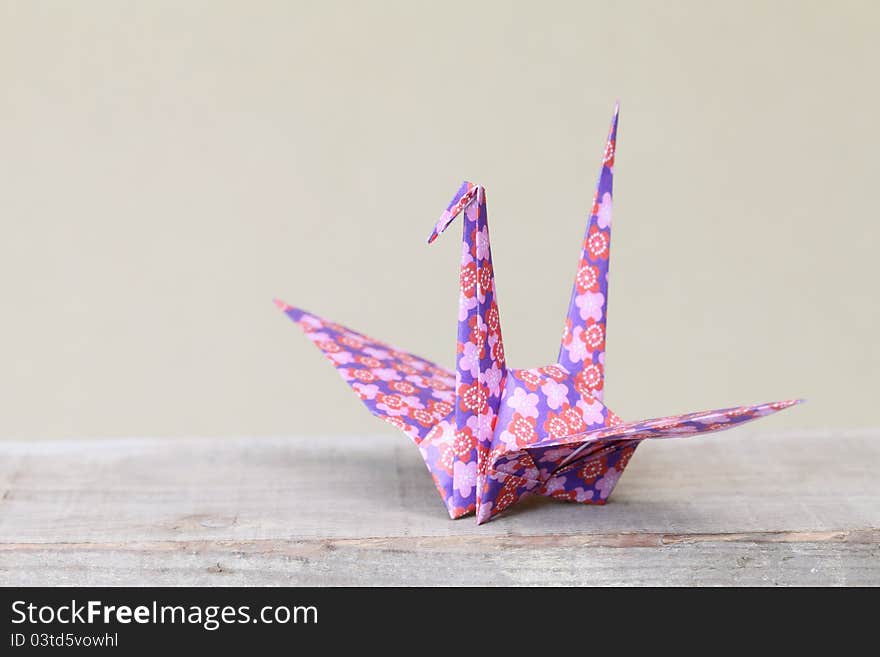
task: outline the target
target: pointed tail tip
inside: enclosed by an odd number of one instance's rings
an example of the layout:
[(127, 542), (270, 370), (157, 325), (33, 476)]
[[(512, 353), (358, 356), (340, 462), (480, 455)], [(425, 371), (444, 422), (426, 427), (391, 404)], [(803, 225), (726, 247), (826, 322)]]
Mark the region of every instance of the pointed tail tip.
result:
[(284, 312), (291, 308), (291, 307), (279, 298), (275, 297), (272, 301), (276, 307)]

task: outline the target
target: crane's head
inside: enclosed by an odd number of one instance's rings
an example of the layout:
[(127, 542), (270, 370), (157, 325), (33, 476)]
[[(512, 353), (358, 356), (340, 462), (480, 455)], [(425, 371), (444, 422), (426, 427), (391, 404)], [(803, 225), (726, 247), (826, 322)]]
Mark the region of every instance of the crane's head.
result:
[(466, 181), (464, 181), (450, 203), (437, 222), (431, 234), (427, 240), (429, 244), (435, 241), (436, 239), (468, 205), (476, 201), (478, 203), (482, 201), (484, 190), (483, 186)]

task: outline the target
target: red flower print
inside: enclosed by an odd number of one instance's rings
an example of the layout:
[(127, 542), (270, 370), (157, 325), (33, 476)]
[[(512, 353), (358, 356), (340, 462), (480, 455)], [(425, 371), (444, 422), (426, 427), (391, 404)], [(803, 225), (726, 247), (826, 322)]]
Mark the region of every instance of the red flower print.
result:
[(565, 501), (577, 501), (577, 493), (573, 491), (568, 491), (564, 489), (560, 489), (552, 492), (551, 495), (553, 498)]
[(377, 380), (376, 376), (371, 370), (365, 369), (357, 369), (351, 368), (348, 370), (351, 377), (358, 380), (362, 382), (372, 382)]
[(390, 363), (394, 369), (404, 374), (411, 375), (416, 374), (417, 370), (413, 367), (405, 363), (399, 362)]
[(492, 512), (499, 513), (513, 504), (519, 498), (516, 494), (516, 487), (515, 479), (510, 478), (505, 482), (499, 495), (496, 501), (496, 505)]
[(457, 456), (468, 456), (477, 444), (476, 438), (472, 434), (469, 429), (464, 429), (466, 430), (456, 432), (452, 447)]
[(598, 270), (595, 266), (588, 264), (583, 264), (576, 276), (576, 283), (579, 294), (589, 291), (594, 292), (598, 290), (599, 275)]
[(557, 365), (553, 365), (539, 368), (539, 372), (557, 382), (565, 381), (568, 377), (565, 371)]
[(593, 352), (604, 349), (605, 339), (603, 326), (591, 319), (590, 319), (582, 335), (584, 341), (589, 350)]
[(453, 385), (450, 384), (447, 379), (431, 378), (426, 380), (429, 386), (437, 390), (449, 390), (453, 388)]
[(439, 466), (450, 475), (452, 475), (455, 461), (456, 461), (454, 451), (451, 447), (447, 446), (442, 449), (439, 461)]
[(416, 391), (416, 387), (407, 381), (393, 381), (388, 384), (389, 388), (395, 391), (405, 395), (413, 395)]
[(338, 342), (343, 345), (355, 350), (361, 350), (366, 344), (361, 340), (349, 335), (343, 335), (338, 338)]
[(381, 403), (389, 409), (396, 411), (403, 409), (406, 405), (403, 400), (399, 395), (391, 394), (383, 394), (381, 393), (376, 396), (377, 403)]
[(548, 435), (550, 437), (554, 439), (563, 437), (569, 435), (569, 427), (566, 421), (562, 416), (562, 413), (549, 412), (546, 420), (543, 425), (544, 430)]
[(587, 240), (587, 247), (590, 254), (594, 259), (606, 259), (609, 254), (609, 247), (610, 243), (608, 234), (594, 226), (590, 231)]
[(494, 463), (500, 456), (500, 451), (496, 449), (491, 451), (486, 447), (478, 444), (477, 451), (477, 469), (478, 475), (486, 475), (490, 467), (490, 464)]
[(492, 345), (491, 350), (491, 358), (496, 362), (504, 362), (504, 348), (503, 343), (500, 339)]
[(435, 417), (440, 418), (446, 417), (448, 415), (453, 411), (453, 405), (446, 402), (435, 400), (430, 400), (428, 403), (428, 409)]
[(615, 153), (616, 147), (616, 140), (609, 140), (606, 145), (603, 161), (603, 166), (610, 168), (614, 166)]
[(587, 428), (580, 411), (575, 407), (568, 407), (563, 410), (560, 415), (567, 425), (569, 435), (585, 432)]
[(518, 373), (521, 379), (530, 391), (534, 391), (538, 389), (543, 382), (540, 376), (534, 372), (529, 370), (523, 370)]
[(606, 421), (609, 426), (613, 427), (619, 425), (623, 423), (622, 419), (613, 412), (607, 409), (607, 416)]
[(486, 323), (490, 331), (494, 333), (498, 331), (500, 326), (500, 322), (499, 311), (496, 303), (493, 301), (486, 313)]
[(329, 340), (322, 341), (316, 342), (316, 345), (322, 350), (329, 353), (337, 353), (343, 350), (335, 341)]
[(367, 356), (361, 355), (355, 356), (355, 361), (368, 367), (373, 368), (378, 368), (382, 366), (382, 362), (375, 358)]
[(475, 262), (472, 262), (462, 268), (460, 275), (460, 287), (463, 294), (467, 297), (474, 297), (477, 280), (477, 266)]
[(477, 276), (480, 289), (485, 296), (485, 292), (491, 291), (493, 279), (493, 271), (492, 266), (487, 264), (478, 268)]
[(515, 412), (507, 429), (515, 438), (518, 447), (524, 447), (537, 441), (538, 437), (536, 431), (536, 418), (525, 417)]
[(462, 384), (459, 388), (458, 393), (460, 404), (463, 410), (477, 413), (481, 413), (486, 405), (488, 397), (488, 391), (477, 382), (470, 384)]
[(592, 363), (579, 372), (575, 378), (575, 387), (577, 391), (583, 395), (589, 395), (595, 391), (602, 389), (602, 366), (598, 364)]
[(588, 460), (578, 472), (578, 476), (586, 483), (591, 484), (604, 474), (607, 469), (607, 465), (604, 457)]
[(635, 447), (631, 447), (624, 449), (618, 461), (615, 466), (616, 469), (621, 472), (625, 469), (629, 462), (634, 452)]
[(423, 409), (413, 409), (409, 415), (421, 425), (425, 427), (432, 427), (437, 421), (434, 415)]

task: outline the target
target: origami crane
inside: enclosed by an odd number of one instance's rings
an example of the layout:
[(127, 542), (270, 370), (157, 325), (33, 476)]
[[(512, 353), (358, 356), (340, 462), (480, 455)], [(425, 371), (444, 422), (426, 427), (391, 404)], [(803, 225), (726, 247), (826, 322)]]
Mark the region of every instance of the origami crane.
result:
[(487, 217), (486, 195), (484, 187), (464, 181), (437, 223), (427, 242), (431, 243), (462, 213), (464, 217), (455, 374), (439, 365), (277, 300), (277, 304), (326, 355), (372, 413), (400, 429), (415, 441), (452, 519), (475, 512), (477, 524), (485, 523), (529, 493), (588, 504), (605, 504), (641, 440), (682, 437), (720, 431), (792, 406), (800, 399), (684, 414), (625, 423), (603, 404), (606, 320), (613, 178), (618, 117), (615, 107), (593, 203), (587, 225), (557, 362), (542, 368), (516, 369), (507, 367), (495, 287)]

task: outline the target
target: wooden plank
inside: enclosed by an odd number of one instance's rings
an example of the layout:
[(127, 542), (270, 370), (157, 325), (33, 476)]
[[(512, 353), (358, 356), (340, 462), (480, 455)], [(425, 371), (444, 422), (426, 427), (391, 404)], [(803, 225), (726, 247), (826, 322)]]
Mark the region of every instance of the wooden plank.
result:
[(480, 528), (471, 519), (448, 520), (414, 447), (395, 435), (370, 437), (79, 441), (0, 444), (0, 583), (7, 585), (67, 583), (72, 584), (620, 584), (880, 584), (880, 488), (874, 466), (880, 462), (878, 431), (769, 435), (737, 431), (718, 436), (643, 444), (606, 507), (593, 507), (534, 498)]

